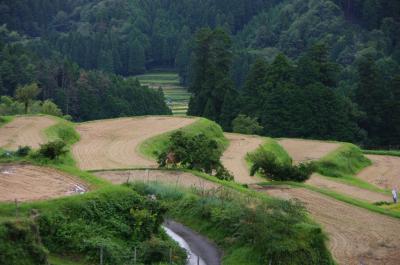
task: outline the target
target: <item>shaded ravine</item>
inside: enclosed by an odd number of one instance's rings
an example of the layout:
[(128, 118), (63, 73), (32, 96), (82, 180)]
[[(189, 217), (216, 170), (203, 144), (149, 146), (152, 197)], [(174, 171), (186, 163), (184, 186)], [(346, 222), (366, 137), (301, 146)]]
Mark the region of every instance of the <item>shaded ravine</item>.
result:
[(197, 233), (185, 226), (181, 224), (171, 220), (167, 220), (163, 226), (169, 236), (176, 241), (179, 245), (187, 250), (189, 255), (188, 265), (220, 265), (222, 253), (212, 242), (203, 236)]

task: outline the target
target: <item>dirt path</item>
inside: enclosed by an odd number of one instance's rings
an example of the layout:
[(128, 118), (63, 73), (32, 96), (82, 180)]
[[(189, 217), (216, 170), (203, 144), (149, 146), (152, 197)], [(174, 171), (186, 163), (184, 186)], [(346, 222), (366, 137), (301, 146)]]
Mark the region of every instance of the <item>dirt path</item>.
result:
[(328, 142), (311, 140), (295, 139), (280, 139), (279, 143), (288, 153), (292, 158), (294, 163), (298, 163), (311, 160), (317, 160), (338, 148), (341, 145), (338, 143), (332, 143)]
[(105, 171), (95, 172), (94, 174), (115, 184), (121, 184), (125, 183), (129, 181), (140, 181), (149, 182), (155, 181), (179, 186), (190, 187), (202, 188), (207, 189), (212, 189), (220, 186), (210, 181), (208, 181), (193, 175), (193, 174), (178, 171), (146, 170), (125, 170), (123, 171)]
[(234, 176), (236, 182), (244, 184), (251, 184), (256, 183), (262, 181), (262, 179), (255, 177), (250, 176), (248, 167), (245, 160), (246, 153), (253, 151), (259, 147), (263, 143), (263, 139), (261, 137), (244, 135), (239, 134), (225, 133), (225, 137), (231, 142), (228, 148), (224, 153), (221, 159), (223, 164)]
[(141, 156), (136, 150), (141, 142), (151, 137), (186, 126), (194, 122), (195, 119), (176, 117), (149, 116), (149, 117), (114, 119), (84, 123), (78, 126), (77, 130), (81, 136), (81, 140), (73, 146), (73, 154), (80, 168), (86, 170), (120, 168), (125, 168), (135, 166), (154, 167), (156, 163)]
[(304, 189), (290, 189), (275, 188), (263, 190), (270, 195), (286, 199), (296, 198), (305, 203), (307, 208), (316, 221), (322, 225), (324, 229), (328, 234), (330, 239), (329, 244), (330, 249), (336, 260), (343, 265), (396, 265), (400, 264), (400, 220), (374, 213), (364, 209), (352, 206), (317, 193)]
[(383, 201), (388, 201), (388, 202), (392, 200), (391, 196), (386, 195), (376, 192), (371, 191), (354, 186), (343, 183), (321, 176), (317, 174), (313, 174), (312, 176), (306, 183), (313, 186), (334, 191), (338, 193), (342, 194), (358, 199), (373, 203)]
[(372, 165), (366, 168), (359, 173), (357, 177), (384, 189), (391, 189), (394, 187), (400, 188), (400, 157), (389, 156), (375, 155), (366, 155), (373, 163)]
[[(196, 255), (200, 257), (204, 262), (199, 262), (199, 264), (216, 265), (221, 265), (221, 259), (222, 255), (216, 245), (209, 240), (203, 236), (185, 226), (181, 224), (171, 220), (167, 220), (164, 224), (164, 226), (171, 230), (187, 242), (189, 246), (191, 251)], [(191, 260), (189, 264), (197, 264), (197, 262)]]
[(44, 132), (45, 129), (55, 124), (56, 124), (56, 120), (46, 116), (22, 116), (20, 117), (15, 117), (12, 122), (9, 123), (0, 128), (0, 147), (11, 150), (16, 150), (20, 146), (30, 146), (33, 148), (38, 148), (40, 144), (46, 143), (46, 138)]
[(25, 201), (42, 200), (70, 195), (74, 194), (80, 191), (79, 188), (87, 191), (87, 186), (81, 181), (72, 176), (57, 170), (45, 167), (41, 167), (30, 165), (8, 164), (0, 165), (0, 202), (11, 202), (16, 199), (19, 201)]

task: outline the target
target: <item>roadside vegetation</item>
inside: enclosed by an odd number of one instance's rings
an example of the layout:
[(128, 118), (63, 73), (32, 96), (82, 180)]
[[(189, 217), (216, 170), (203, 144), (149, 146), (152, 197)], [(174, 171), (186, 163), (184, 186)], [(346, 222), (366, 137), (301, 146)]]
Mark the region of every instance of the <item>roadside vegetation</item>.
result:
[(2, 216), (9, 214), (10, 219), (2, 222), (0, 226), (0, 264), (24, 264), (28, 265), (47, 264), (49, 252), (53, 254), (79, 261), (79, 264), (93, 264), (99, 261), (102, 251), (104, 264), (133, 264), (135, 248), (137, 253), (136, 260), (138, 264), (157, 264), (170, 261), (170, 252), (172, 252), (173, 264), (184, 265), (186, 259), (185, 254), (178, 245), (166, 236), (160, 226), (164, 219), (163, 215), (167, 209), (163, 203), (138, 194), (130, 189), (116, 186), (110, 186), (87, 194), (63, 198), (49, 201), (23, 204), (19, 210), (19, 218), (15, 219), (13, 207), (8, 207), (9, 211), (3, 212), (7, 205), (0, 205), (3, 210)]
[(13, 117), (9, 116), (0, 116), (0, 127), (12, 121)]
[(142, 195), (154, 194), (169, 207), (168, 216), (193, 228), (216, 242), (224, 251), (223, 265), (240, 265), (277, 264), (334, 264), (324, 242), (326, 238), (319, 226), (309, 221), (302, 205), (293, 202), (277, 200), (269, 200), (268, 203), (255, 197), (251, 197), (236, 191), (224, 188), (216, 191), (190, 190), (153, 183), (148, 184), (137, 183), (131, 186)]

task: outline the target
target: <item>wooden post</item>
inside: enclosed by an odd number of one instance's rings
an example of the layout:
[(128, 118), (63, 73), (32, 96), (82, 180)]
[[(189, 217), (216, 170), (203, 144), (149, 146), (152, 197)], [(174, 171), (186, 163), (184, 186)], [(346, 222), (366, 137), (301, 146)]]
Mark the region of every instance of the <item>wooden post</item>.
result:
[(19, 216), (19, 212), (18, 205), (19, 207), (18, 202), (18, 201), (19, 200), (15, 199), (15, 215), (17, 219)]
[(172, 248), (170, 248), (169, 257), (170, 264), (172, 264)]
[(198, 254), (197, 259), (197, 265), (200, 265), (200, 258)]
[(103, 248), (101, 245), (100, 250), (100, 265), (103, 265)]
[(134, 265), (136, 265), (137, 259), (137, 249), (135, 246), (134, 251)]

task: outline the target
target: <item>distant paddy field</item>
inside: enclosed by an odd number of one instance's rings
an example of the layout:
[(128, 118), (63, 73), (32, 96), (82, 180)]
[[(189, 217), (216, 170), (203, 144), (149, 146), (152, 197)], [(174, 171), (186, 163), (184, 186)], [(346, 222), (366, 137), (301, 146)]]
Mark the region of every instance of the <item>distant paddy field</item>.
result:
[(186, 88), (182, 87), (179, 81), (179, 77), (177, 73), (167, 72), (159, 72), (155, 73), (150, 73), (136, 76), (142, 84), (154, 89), (161, 87), (164, 93), (166, 100), (167, 105), (169, 106), (172, 111), (174, 115), (180, 115), (178, 116), (186, 115), (188, 107), (189, 100), (191, 95)]

